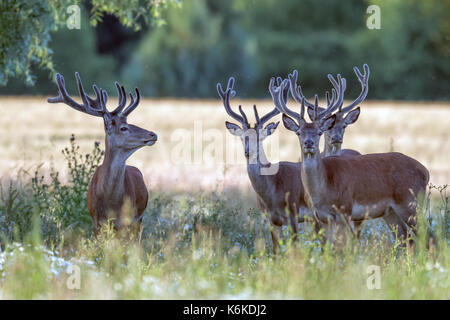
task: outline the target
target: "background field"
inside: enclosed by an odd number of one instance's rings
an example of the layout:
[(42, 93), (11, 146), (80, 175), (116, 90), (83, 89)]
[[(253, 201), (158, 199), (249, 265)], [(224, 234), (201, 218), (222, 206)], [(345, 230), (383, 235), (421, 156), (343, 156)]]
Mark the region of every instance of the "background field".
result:
[[(232, 121), (223, 109), (220, 100), (156, 100), (145, 99), (129, 118), (129, 122), (157, 132), (159, 139), (154, 146), (141, 149), (130, 158), (128, 163), (137, 166), (143, 172), (149, 189), (166, 188), (178, 190), (213, 189), (219, 186), (236, 186), (246, 189), (250, 188), (241, 141), (227, 132), (224, 124), (225, 120)], [(418, 160), (428, 168), (431, 175), (430, 182), (437, 185), (450, 183), (450, 104), (435, 102), (424, 103), (410, 102), (367, 101), (363, 104), (360, 119), (347, 129), (343, 147), (355, 149), (363, 153), (387, 152), (393, 150), (401, 152)], [(10, 176), (20, 168), (30, 169), (39, 164), (48, 169), (53, 166), (64, 174), (63, 156), (60, 151), (67, 146), (70, 135), (74, 133), (83, 152), (91, 150), (94, 142), (99, 141), (104, 146), (104, 136), (102, 120), (75, 111), (64, 105), (46, 103), (46, 97), (34, 98), (0, 97), (0, 107), (3, 112), (0, 122), (0, 172), (2, 176)], [(280, 124), (274, 135), (266, 139), (267, 153), (271, 161), (299, 161), (300, 153), (298, 139)], [(257, 104), (260, 115), (269, 112), (272, 107), (272, 100), (235, 100), (233, 106), (243, 105), (250, 120), (254, 119), (252, 104)], [(178, 151), (180, 143), (190, 147), (188, 158), (181, 158)], [(280, 121), (282, 116), (278, 115), (272, 121)], [(114, 107), (115, 103), (112, 99), (108, 106)], [(213, 151), (222, 150), (222, 156)], [(212, 144), (217, 148), (211, 149)]]

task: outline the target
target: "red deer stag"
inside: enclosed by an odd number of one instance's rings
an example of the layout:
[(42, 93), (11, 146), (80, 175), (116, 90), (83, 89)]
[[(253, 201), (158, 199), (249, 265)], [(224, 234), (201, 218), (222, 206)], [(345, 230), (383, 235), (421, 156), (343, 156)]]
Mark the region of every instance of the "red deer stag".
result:
[[(343, 108), (341, 103), (336, 114), (336, 120), (335, 125), (324, 133), (325, 143), (325, 147), (322, 156), (350, 156), (361, 155), (358, 151), (347, 149), (341, 150), (345, 129), (347, 126), (356, 122), (360, 114), (360, 109), (359, 105), (363, 102), (367, 95), (368, 91), (368, 83), (370, 72), (368, 65), (364, 63), (364, 74), (361, 74), (360, 70), (355, 66), (354, 71), (361, 85), (361, 92), (357, 99), (347, 106)], [(311, 119), (314, 115), (314, 109), (315, 105), (307, 100), (303, 94), (300, 85), (297, 85), (297, 70), (294, 70), (293, 74), (289, 74), (291, 94), (296, 102), (301, 103), (302, 98), (304, 98), (308, 113)], [(318, 116), (321, 118), (330, 114), (325, 108), (318, 107), (319, 109)], [(329, 74), (328, 77), (335, 87), (337, 86), (337, 82), (332, 75)], [(327, 92), (327, 102), (329, 100)]]
[[(341, 150), (345, 129), (349, 125), (353, 123), (358, 119), (360, 112), (360, 108), (358, 105), (362, 103), (366, 97), (368, 92), (368, 83), (370, 72), (368, 65), (364, 63), (364, 76), (355, 65), (354, 71), (361, 85), (362, 89), (359, 97), (343, 109), (340, 102), (338, 110), (335, 114), (336, 118), (335, 125), (329, 130), (325, 131), (324, 136), (325, 139), (324, 150), (321, 154), (322, 157), (329, 156), (352, 156), (361, 155), (358, 151), (350, 149)], [(315, 105), (307, 100), (303, 94), (300, 85), (297, 85), (298, 72), (295, 70), (289, 75), (291, 94), (296, 102), (301, 103), (302, 99), (307, 107), (308, 114), (311, 120), (314, 120), (314, 109)], [(318, 117), (322, 118), (326, 117), (332, 113), (328, 108), (324, 108), (318, 107)], [(354, 231), (359, 239), (361, 222), (353, 221)], [(336, 87), (338, 83), (330, 73), (328, 77), (332, 84)], [(344, 87), (342, 94), (345, 90), (346, 80), (342, 78)], [(326, 95), (328, 105), (330, 105), (328, 91)], [(335, 93), (333, 89), (332, 99), (334, 102)], [(338, 81), (340, 81), (340, 75), (338, 75)], [(355, 106), (358, 106), (355, 110)], [(343, 103), (343, 95), (342, 100)]]
[(148, 192), (141, 172), (135, 167), (126, 165), (126, 160), (136, 151), (142, 147), (152, 145), (158, 140), (155, 133), (127, 123), (127, 117), (138, 105), (140, 101), (140, 94), (136, 87), (136, 100), (130, 95), (131, 103), (126, 107), (126, 90), (116, 82), (115, 84), (119, 94), (119, 105), (111, 112), (107, 110), (106, 105), (108, 94), (102, 89), (98, 89), (96, 85), (92, 85), (97, 98), (93, 99), (85, 93), (78, 73), (75, 73), (80, 96), (83, 104), (76, 103), (67, 93), (63, 76), (59, 74), (55, 75), (59, 92), (58, 97), (48, 98), (48, 103), (64, 103), (76, 110), (94, 116), (103, 118), (104, 124), (106, 147), (103, 163), (97, 169), (90, 183), (87, 198), (88, 206), (93, 222), (94, 234), (97, 234), (102, 224), (109, 220), (113, 220), (113, 225), (116, 230), (132, 225), (140, 227), (143, 212), (147, 206)]
[[(263, 147), (263, 140), (275, 131), (279, 123), (270, 123), (263, 127), (266, 122), (280, 113), (277, 108), (260, 118), (255, 105), (254, 112), (256, 120), (254, 127), (249, 124), (246, 115), (240, 105), (238, 109), (241, 115), (239, 115), (232, 110), (230, 104), (230, 99), (236, 94), (233, 89), (234, 83), (234, 78), (230, 78), (228, 82), (227, 88), (224, 92), (220, 83), (217, 84), (217, 90), (227, 113), (234, 119), (239, 122), (240, 126), (236, 124), (226, 121), (225, 124), (230, 133), (241, 138), (244, 148), (245, 156), (247, 160), (247, 170), (253, 188), (256, 192), (260, 209), (269, 213), (272, 228), (271, 232), (273, 243), (273, 252), (277, 253), (279, 242), (279, 234), (281, 226), (290, 223), (295, 237), (298, 231), (297, 220), (298, 213), (300, 210), (300, 221), (307, 208), (303, 198), (303, 190), (302, 185), (297, 183), (300, 178), (300, 164), (291, 162), (280, 162), (272, 165), (267, 159)], [(283, 94), (283, 99), (287, 99), (289, 92), (289, 88), (285, 87)], [(286, 215), (286, 208), (290, 211)]]
[[(305, 200), (316, 220), (326, 229), (326, 238), (333, 243), (339, 237), (346, 228), (347, 221), (361, 221), (365, 219), (373, 219), (382, 217), (390, 227), (396, 230), (395, 234), (404, 239), (407, 235), (410, 227), (413, 231), (416, 223), (416, 201), (419, 194), (424, 193), (429, 179), (428, 170), (416, 160), (397, 152), (370, 154), (351, 157), (321, 157), (319, 150), (319, 141), (322, 134), (333, 127), (336, 121), (336, 115), (323, 118), (318, 117), (318, 99), (315, 95), (314, 120), (308, 124), (304, 118), (305, 106), (305, 99), (302, 97), (300, 113), (295, 112), (287, 108), (284, 99), (280, 99), (280, 94), (290, 82), (286, 79), (275, 91), (274, 103), (283, 114), (283, 122), (285, 127), (297, 134), (302, 152), (301, 178), (305, 193)], [(296, 119), (296, 123), (290, 116)]]

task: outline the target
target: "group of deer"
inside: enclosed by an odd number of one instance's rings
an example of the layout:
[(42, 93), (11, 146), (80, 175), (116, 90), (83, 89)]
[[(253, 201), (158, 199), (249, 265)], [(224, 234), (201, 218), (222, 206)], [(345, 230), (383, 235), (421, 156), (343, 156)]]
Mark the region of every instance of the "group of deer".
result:
[[(363, 155), (353, 150), (341, 150), (345, 128), (356, 121), (360, 113), (359, 105), (366, 97), (368, 90), (369, 68), (364, 64), (364, 75), (355, 67), (355, 72), (362, 86), (362, 91), (358, 98), (348, 106), (343, 107), (346, 80), (339, 75), (335, 79), (332, 75), (328, 76), (333, 86), (331, 99), (327, 91), (326, 97), (327, 103), (326, 109), (319, 107), (317, 94), (314, 103), (308, 102), (297, 82), (297, 70), (289, 75), (289, 79), (271, 78), (269, 88), (275, 108), (260, 119), (255, 105), (254, 110), (256, 122), (252, 128), (241, 106), (238, 114), (231, 109), (230, 100), (235, 96), (234, 79), (230, 78), (225, 92), (219, 83), (217, 89), (227, 113), (241, 125), (226, 122), (226, 127), (232, 134), (240, 137), (243, 143), (248, 164), (247, 169), (251, 183), (258, 196), (259, 207), (270, 214), (273, 249), (277, 252), (280, 226), (290, 224), (294, 235), (298, 234), (298, 222), (304, 222), (307, 215), (315, 220), (316, 230), (325, 229), (325, 239), (334, 242), (350, 225), (358, 236), (361, 221), (382, 217), (395, 231), (396, 235), (405, 238), (410, 230), (414, 230), (417, 198), (425, 190), (429, 177), (428, 170), (417, 161), (400, 153), (395, 152)], [(106, 221), (112, 220), (115, 230), (128, 226), (140, 227), (143, 213), (148, 203), (148, 192), (139, 169), (126, 165), (126, 160), (137, 150), (144, 146), (151, 146), (158, 140), (155, 133), (127, 123), (127, 117), (140, 103), (140, 91), (136, 88), (136, 100), (130, 92), (130, 104), (126, 107), (127, 97), (124, 87), (115, 82), (119, 97), (118, 106), (112, 111), (108, 111), (106, 104), (108, 97), (107, 92), (94, 84), (95, 100), (84, 91), (79, 74), (75, 73), (82, 104), (75, 102), (67, 93), (63, 76), (57, 73), (56, 80), (59, 93), (57, 97), (47, 99), (49, 103), (64, 103), (76, 110), (95, 116), (103, 118), (106, 144), (103, 163), (98, 167), (90, 183), (87, 200), (95, 235)], [(279, 122), (263, 125), (279, 113), (283, 114), (283, 126), (297, 134), (301, 145), (302, 162), (279, 162), (274, 172), (264, 152), (262, 141), (275, 131)], [(289, 93), (301, 106), (299, 114), (287, 107)], [(319, 139), (325, 132), (325, 149), (323, 153), (319, 153)], [(305, 107), (311, 120), (309, 124), (304, 118)]]
[[(243, 143), (247, 160), (247, 170), (252, 185), (258, 197), (258, 203), (261, 209), (269, 213), (274, 253), (278, 249), (280, 226), (290, 224), (295, 238), (298, 231), (298, 222), (304, 222), (307, 215), (315, 221), (316, 232), (324, 228), (324, 239), (333, 243), (344, 238), (347, 230), (359, 236), (359, 228), (363, 220), (379, 218), (383, 218), (392, 229), (395, 236), (406, 240), (410, 232), (415, 232), (417, 199), (425, 190), (429, 179), (428, 170), (416, 160), (398, 152), (380, 153), (362, 155), (355, 150), (341, 149), (345, 128), (357, 120), (360, 113), (360, 105), (368, 94), (369, 67), (364, 64), (364, 75), (355, 66), (354, 71), (362, 87), (359, 97), (347, 106), (343, 108), (344, 94), (347, 85), (345, 79), (338, 75), (336, 80), (332, 75), (328, 75), (332, 87), (332, 96), (326, 93), (327, 106), (323, 108), (319, 106), (317, 94), (314, 103), (307, 100), (297, 82), (298, 74), (296, 70), (286, 79), (279, 78), (270, 80), (269, 89), (275, 108), (260, 119), (255, 105), (254, 110), (256, 122), (253, 128), (249, 123), (246, 115), (240, 105), (238, 114), (231, 109), (230, 100), (235, 94), (234, 88), (234, 78), (230, 78), (226, 90), (217, 83), (217, 89), (227, 113), (241, 125), (226, 122), (226, 126), (230, 133), (240, 137)], [(281, 112), (285, 128), (296, 133), (300, 143), (302, 162), (280, 162), (276, 164), (277, 171), (269, 174), (267, 168), (274, 166), (267, 160), (263, 147), (263, 140), (275, 131), (280, 122), (263, 125)], [(289, 91), (295, 101), (300, 104), (300, 113), (296, 112), (287, 107)], [(319, 150), (319, 140), (323, 133), (325, 137), (325, 150), (321, 154)], [(304, 120), (306, 107), (311, 123)]]

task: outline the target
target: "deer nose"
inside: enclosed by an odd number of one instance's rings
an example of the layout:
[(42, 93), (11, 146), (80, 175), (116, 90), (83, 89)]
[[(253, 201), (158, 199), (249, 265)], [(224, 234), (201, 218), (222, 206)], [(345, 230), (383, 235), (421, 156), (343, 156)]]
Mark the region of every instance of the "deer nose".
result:
[(154, 141), (158, 140), (157, 139), (157, 134), (153, 132), (149, 132), (149, 138)]
[(314, 144), (313, 140), (305, 140), (304, 144), (306, 148), (307, 147), (313, 147), (314, 145)]

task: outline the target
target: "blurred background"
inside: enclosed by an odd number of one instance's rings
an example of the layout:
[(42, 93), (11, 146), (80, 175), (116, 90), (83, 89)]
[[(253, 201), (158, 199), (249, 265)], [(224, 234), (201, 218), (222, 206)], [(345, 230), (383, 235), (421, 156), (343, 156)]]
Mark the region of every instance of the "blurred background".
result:
[[(321, 94), (331, 86), (325, 75), (340, 73), (347, 78), (347, 95), (359, 95), (360, 86), (351, 68), (368, 63), (371, 69), (369, 99), (424, 100), (448, 100), (450, 69), (450, 0), (418, 0), (362, 1), (266, 0), (112, 1), (107, 4), (102, 1), (17, 1), (3, 0), (2, 43), (10, 50), (2, 53), (0, 73), (0, 95), (47, 95), (55, 93), (54, 71), (65, 74), (68, 89), (74, 90), (73, 72), (78, 70), (83, 78), (115, 92), (112, 81), (119, 80), (125, 87), (138, 86), (146, 97), (217, 98), (215, 86), (218, 81), (224, 82), (231, 76), (237, 77), (238, 96), (258, 98), (269, 97), (267, 87), (270, 77), (277, 75), (285, 76), (295, 68), (300, 72), (299, 80), (308, 97), (317, 92)], [(66, 26), (67, 6), (77, 2), (81, 10), (80, 29), (70, 29)], [(18, 5), (21, 14), (12, 18), (5, 7)], [(374, 14), (378, 14), (379, 29), (372, 27), (376, 21)], [(372, 5), (378, 5), (379, 12), (367, 9)], [(15, 39), (21, 46), (12, 47)]]

